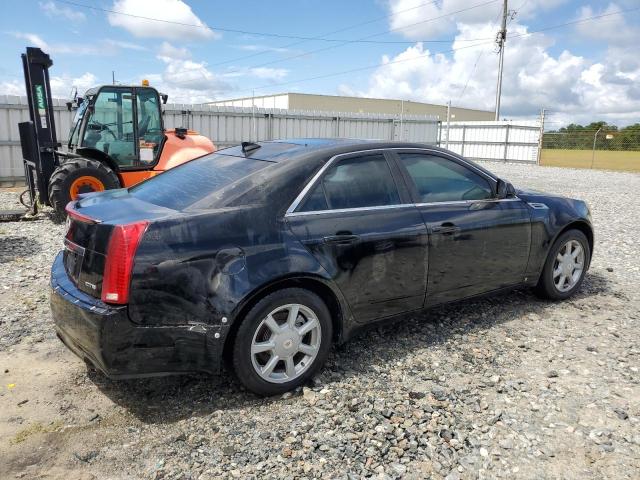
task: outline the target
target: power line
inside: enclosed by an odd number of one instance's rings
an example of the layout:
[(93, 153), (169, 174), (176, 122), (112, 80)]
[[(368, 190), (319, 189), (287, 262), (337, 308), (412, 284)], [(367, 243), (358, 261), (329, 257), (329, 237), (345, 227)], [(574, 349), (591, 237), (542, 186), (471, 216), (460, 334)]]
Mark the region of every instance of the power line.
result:
[[(371, 69), (388, 65), (421, 59), (433, 54), (438, 54), (451, 53), (456, 51), (491, 44), (495, 41), (492, 39), (491, 41), (478, 43), (436, 52), (427, 52), (416, 57), (395, 60), (384, 63), (355, 68), (338, 72), (335, 72), (291, 81), (283, 82), (247, 89), (239, 90), (241, 92), (245, 92), (294, 84), (337, 76)], [(640, 7), (633, 8), (594, 16), (579, 20), (567, 22), (542, 28), (538, 30), (524, 33), (511, 35), (511, 38), (532, 35), (553, 29), (575, 24), (596, 20), (608, 16), (640, 10)]]
[(635, 8), (626, 9), (608, 13), (585, 18), (554, 25), (531, 31), (517, 34), (511, 34), (510, 38), (527, 36), (543, 32), (550, 30), (587, 22), (606, 17), (640, 10), (640, 7), (633, 7)]
[[(410, 44), (416, 41), (403, 41), (399, 40), (391, 41), (380, 41), (367, 40), (366, 37), (359, 39), (344, 39), (328, 38), (321, 36), (310, 37), (306, 36), (268, 32), (262, 32), (228, 28), (224, 27), (210, 27), (204, 24), (192, 24), (127, 13), (80, 3), (69, 0), (57, 0), (61, 3), (92, 10), (135, 18), (143, 20), (152, 21), (194, 28), (231, 33), (268, 37), (299, 40), (304, 42), (311, 41), (320, 41), (345, 44), (350, 43), (395, 44)], [(453, 12), (449, 14), (427, 20), (430, 21), (482, 6), (498, 0), (490, 0), (488, 2)], [(371, 36), (381, 35), (404, 29), (424, 22), (424, 21), (380, 33)], [(443, 40), (428, 39), (420, 41), (427, 43), (433, 42), (436, 43), (442, 43), (449, 42), (449, 40)], [(429, 4), (436, 3), (432, 1), (402, 11), (411, 10)], [(376, 19), (356, 25), (357, 26), (372, 23), (380, 19)], [(356, 26), (331, 32), (336, 33), (350, 29)]]
[[(416, 6), (398, 11), (390, 15), (380, 17), (367, 21), (355, 24), (336, 30), (331, 31), (313, 38), (321, 38), (325, 35), (330, 35), (342, 32), (380, 21), (384, 19), (388, 19), (402, 13), (435, 3), (439, 0), (431, 0), (433, 1), (423, 3)], [(217, 66), (256, 57), (266, 53), (271, 53), (273, 50), (265, 49), (261, 51), (248, 55), (210, 64), (213, 66)], [(307, 42), (311, 40), (301, 40), (303, 41), (298, 41), (278, 47), (277, 48), (285, 49), (299, 45)]]
[(493, 40), (492, 41), (475, 44), (434, 52), (427, 52), (416, 57), (402, 59), (390, 61), (382, 64), (378, 64), (355, 68), (342, 71), (305, 78), (297, 80), (266, 85), (249, 89), (244, 89), (240, 91), (258, 90), (275, 87), (299, 83), (342, 75), (389, 65), (411, 61), (427, 57), (433, 54), (440, 54), (449, 53), (460, 50), (479, 46), (483, 45), (492, 44)]
[[(362, 37), (354, 41), (346, 41), (337, 45), (333, 45), (302, 53), (285, 57), (278, 59), (251, 66), (245, 68), (258, 68), (282, 62), (288, 60), (304, 57), (308, 55), (338, 48), (347, 44), (383, 35), (400, 30), (422, 24), (430, 22), (462, 12), (470, 10), (499, 1), (500, 0), (490, 0), (466, 8), (438, 16), (429, 18), (424, 20), (383, 32), (380, 32)], [(467, 39), (464, 41), (477, 41), (473, 39)], [(230, 72), (241, 71), (241, 69), (233, 70)], [(486, 39), (477, 39), (481, 41)], [(413, 41), (412, 44), (417, 41)]]
[[(474, 64), (471, 72), (468, 77), (463, 89), (458, 97), (457, 101), (459, 105), (461, 100), (465, 93), (471, 79), (475, 73), (478, 64), (481, 58), (485, 51), (486, 50), (481, 50), (478, 55)], [(493, 22), (496, 23), (502, 14), (502, 11), (499, 11)]]

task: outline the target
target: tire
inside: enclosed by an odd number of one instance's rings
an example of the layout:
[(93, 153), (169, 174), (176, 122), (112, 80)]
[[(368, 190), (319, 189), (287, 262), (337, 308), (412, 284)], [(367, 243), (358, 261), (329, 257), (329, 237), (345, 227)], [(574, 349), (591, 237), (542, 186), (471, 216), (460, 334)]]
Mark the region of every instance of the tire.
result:
[[(541, 297), (553, 300), (563, 300), (573, 295), (580, 287), (590, 263), (591, 255), (589, 243), (584, 233), (578, 230), (568, 230), (559, 237), (554, 243), (550, 250), (541, 275), (535, 290), (536, 294)], [(571, 265), (567, 266), (567, 270), (562, 271), (558, 257), (562, 256), (568, 252), (565, 248), (571, 242), (577, 242), (582, 249), (583, 254), (582, 259), (582, 268), (579, 273), (579, 277), (574, 279), (570, 278), (570, 274), (566, 275), (567, 279), (559, 286), (562, 279), (562, 275), (569, 272)], [(576, 253), (575, 247), (576, 243), (573, 243), (572, 252)], [(557, 274), (558, 269), (563, 273)], [(574, 272), (579, 272), (576, 268)]]
[[(53, 173), (49, 182), (49, 189), (48, 193), (49, 201), (54, 210), (54, 220), (60, 221), (64, 221), (66, 217), (65, 206), (73, 199), (72, 188), (76, 189), (76, 182), (86, 178), (88, 184), (94, 183), (97, 185), (102, 185), (102, 190), (106, 190), (120, 188), (120, 182), (117, 176), (112, 169), (100, 162), (95, 160), (82, 158), (73, 158), (62, 163)], [(84, 193), (97, 190), (89, 187), (84, 191), (79, 192)]]
[[(332, 323), (329, 310), (320, 297), (310, 291), (299, 288), (288, 288), (271, 293), (260, 300), (242, 320), (234, 340), (232, 355), (232, 367), (240, 382), (249, 390), (259, 395), (266, 396), (280, 394), (302, 385), (323, 366), (330, 350), (332, 341)], [(288, 318), (294, 318), (292, 312), (296, 312), (294, 305), (298, 305), (294, 328), (289, 328)], [(259, 352), (269, 343), (274, 347)], [(266, 322), (269, 315), (276, 324)], [(256, 347), (256, 353), (252, 353), (252, 346)], [(299, 335), (298, 330), (303, 330), (303, 336)], [(270, 364), (274, 365), (269, 374)]]

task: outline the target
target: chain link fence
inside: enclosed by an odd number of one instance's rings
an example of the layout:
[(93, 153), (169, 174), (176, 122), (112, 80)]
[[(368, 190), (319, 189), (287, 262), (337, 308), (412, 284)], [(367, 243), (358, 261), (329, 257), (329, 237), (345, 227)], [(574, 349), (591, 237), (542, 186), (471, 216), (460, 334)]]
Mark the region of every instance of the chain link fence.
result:
[(581, 129), (545, 132), (542, 139), (541, 165), (633, 171), (640, 171), (640, 123), (622, 129), (606, 126), (596, 129)]

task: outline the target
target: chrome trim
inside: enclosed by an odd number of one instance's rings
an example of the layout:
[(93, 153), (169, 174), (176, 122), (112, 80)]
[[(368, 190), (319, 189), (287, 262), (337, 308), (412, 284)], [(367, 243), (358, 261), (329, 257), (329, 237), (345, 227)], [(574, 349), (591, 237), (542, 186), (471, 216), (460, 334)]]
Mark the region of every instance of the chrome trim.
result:
[[(497, 183), (498, 178), (489, 175), (463, 159), (449, 153), (425, 147), (388, 147), (353, 151), (335, 155), (326, 162), (312, 178), (294, 200), (285, 213), (285, 217), (294, 216), (298, 216), (298, 214), (318, 214), (330, 212), (354, 211), (374, 209), (379, 209), (379, 207), (361, 207), (353, 209), (325, 210), (310, 212), (294, 212), (298, 207), (307, 194), (315, 185), (319, 179), (328, 168), (340, 158), (360, 154), (377, 152), (394, 151), (398, 150), (407, 151), (418, 151), (425, 152), (446, 157), (462, 163), (472, 170), (476, 173)], [(400, 204), (400, 206), (421, 206), (435, 204), (441, 205), (454, 202), (435, 202), (431, 203), (407, 204)], [(477, 200), (473, 202), (484, 201), (489, 201), (493, 199)], [(469, 201), (458, 201), (454, 203), (466, 203)], [(397, 206), (382, 206), (383, 208), (398, 207)], [(500, 199), (503, 200), (512, 200), (510, 199)]]
[(415, 206), (417, 207), (432, 206), (442, 206), (463, 204), (467, 204), (469, 205), (479, 203), (491, 203), (506, 202), (521, 201), (521, 199), (517, 197), (512, 198), (499, 199), (495, 198), (488, 199), (470, 200), (452, 201), (438, 202), (434, 202), (416, 203)]
[(545, 204), (540, 202), (528, 202), (528, 204), (531, 208), (536, 209), (546, 209), (550, 208)]
[(413, 150), (417, 151), (430, 152), (434, 154), (443, 156), (448, 157), (456, 161), (463, 163), (475, 172), (484, 177), (492, 180), (497, 183), (498, 178), (483, 171), (479, 169), (474, 165), (470, 163), (462, 157), (458, 157), (450, 152), (446, 151), (435, 150), (431, 148), (427, 147), (392, 147), (385, 150)]
[(359, 207), (327, 210), (307, 211), (285, 213), (286, 218), (302, 216), (315, 215), (330, 214), (339, 213), (358, 212), (382, 210), (415, 207), (415, 204), (396, 204), (394, 205), (373, 206), (369, 207)]

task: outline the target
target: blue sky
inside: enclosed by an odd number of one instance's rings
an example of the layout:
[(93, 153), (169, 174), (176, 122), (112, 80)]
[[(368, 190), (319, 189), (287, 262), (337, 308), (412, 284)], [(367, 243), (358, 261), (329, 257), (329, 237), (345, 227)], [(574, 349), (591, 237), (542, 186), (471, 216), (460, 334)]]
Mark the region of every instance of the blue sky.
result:
[[(20, 54), (27, 45), (40, 46), (53, 57), (52, 82), (55, 96), (67, 97), (75, 84), (81, 91), (92, 85), (111, 82), (112, 70), (120, 83), (136, 83), (146, 77), (174, 101), (194, 102), (288, 91), (398, 98), (437, 103), (452, 101), (454, 105), (492, 110), (494, 101), (497, 57), (492, 39), (496, 35), (502, 0), (426, 0), (280, 1), (74, 0), (77, 5), (55, 0), (25, 0), (5, 8), (1, 23), (0, 75), (1, 93), (23, 94)], [(516, 11), (509, 23), (510, 35), (506, 48), (503, 112), (507, 118), (534, 117), (543, 106), (551, 110), (554, 122), (589, 121), (602, 118), (621, 125), (640, 120), (640, 60), (636, 59), (640, 35), (640, 0), (618, 0), (614, 2), (584, 2), (564, 0), (510, 0), (509, 9)], [(381, 43), (347, 43), (281, 38), (260, 33), (345, 40), (365, 39)], [(533, 31), (576, 20), (586, 21), (529, 35)]]

